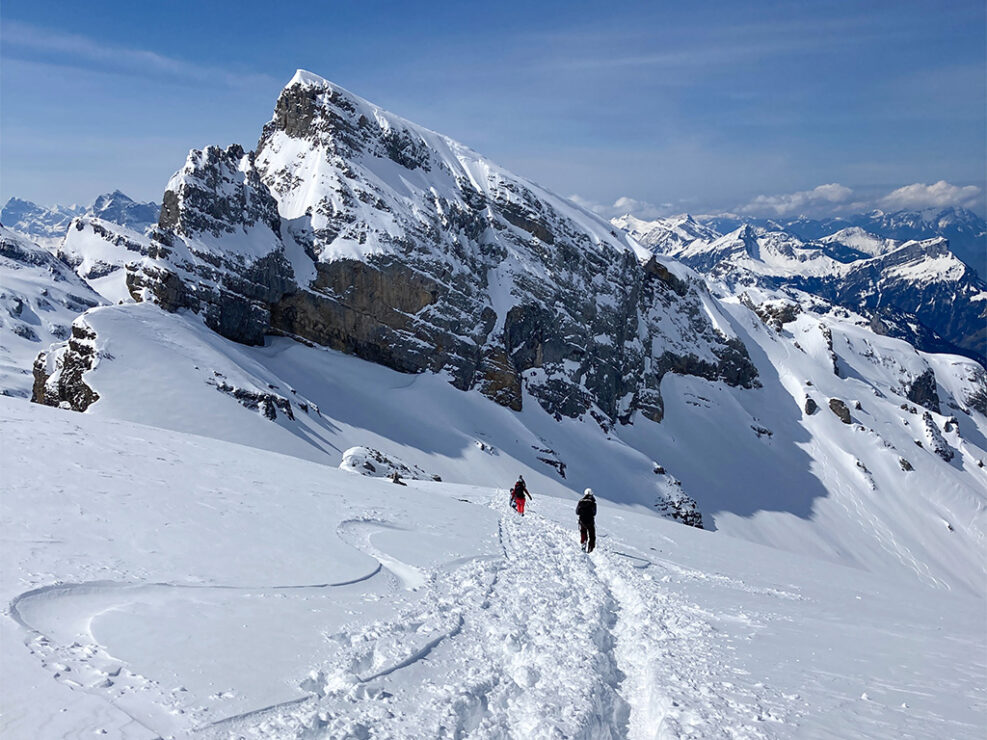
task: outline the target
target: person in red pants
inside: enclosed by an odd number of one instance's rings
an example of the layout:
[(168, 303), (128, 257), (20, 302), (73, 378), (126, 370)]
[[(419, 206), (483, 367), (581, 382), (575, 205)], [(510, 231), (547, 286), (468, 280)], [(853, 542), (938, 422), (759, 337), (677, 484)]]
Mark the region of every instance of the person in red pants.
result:
[(592, 489), (586, 488), (584, 494), (577, 504), (576, 511), (579, 520), (580, 538), (581, 546), (584, 551), (588, 553), (593, 551), (595, 547), (595, 518), (597, 507)]
[(523, 516), (525, 507), (526, 499), (532, 499), (530, 492), (528, 492), (523, 476), (519, 476), (511, 491), (511, 505), (519, 514)]

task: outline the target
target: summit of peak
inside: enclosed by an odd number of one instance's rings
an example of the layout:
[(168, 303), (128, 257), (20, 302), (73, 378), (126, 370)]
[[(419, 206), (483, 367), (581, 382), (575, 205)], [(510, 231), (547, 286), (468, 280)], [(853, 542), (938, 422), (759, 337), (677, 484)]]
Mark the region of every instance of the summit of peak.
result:
[(326, 86), (331, 84), (330, 81), (321, 76), (307, 70), (301, 69), (297, 69), (294, 75), (284, 87), (291, 87), (295, 85), (312, 86)]

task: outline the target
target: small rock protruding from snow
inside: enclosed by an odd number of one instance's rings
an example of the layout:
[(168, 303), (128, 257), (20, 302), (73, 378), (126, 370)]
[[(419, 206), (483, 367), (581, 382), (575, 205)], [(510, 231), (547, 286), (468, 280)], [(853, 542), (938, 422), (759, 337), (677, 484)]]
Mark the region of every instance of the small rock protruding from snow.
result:
[(497, 455), (498, 453), (497, 448), (490, 444), (481, 440), (475, 440), (474, 443), (477, 448), (481, 451), (491, 455)]
[(942, 435), (942, 433), (936, 424), (930, 412), (924, 411), (922, 418), (926, 440), (933, 452), (947, 462), (953, 459), (955, 452)]
[(362, 446), (356, 446), (345, 451), (339, 469), (370, 477), (394, 479), (396, 475), (399, 481), (403, 479), (441, 481), (439, 476), (429, 474), (418, 466), (409, 465), (376, 449)]
[(831, 398), (828, 405), (831, 411), (845, 424), (851, 424), (851, 417), (849, 409), (846, 405), (845, 402), (837, 398)]
[(777, 332), (781, 332), (785, 324), (794, 321), (802, 311), (801, 305), (792, 301), (782, 300), (773, 300), (764, 302), (754, 308), (755, 313), (766, 325), (772, 328)]
[(904, 472), (910, 472), (914, 470), (912, 465), (905, 457), (899, 457), (899, 465)]
[(818, 405), (816, 401), (810, 396), (807, 393), (804, 404), (804, 411), (806, 415), (813, 415), (818, 409)]
[(697, 528), (703, 529), (702, 515), (695, 500), (683, 490), (681, 482), (669, 475), (661, 465), (654, 463), (654, 472), (660, 476), (658, 483), (658, 498), (654, 506), (663, 517)]

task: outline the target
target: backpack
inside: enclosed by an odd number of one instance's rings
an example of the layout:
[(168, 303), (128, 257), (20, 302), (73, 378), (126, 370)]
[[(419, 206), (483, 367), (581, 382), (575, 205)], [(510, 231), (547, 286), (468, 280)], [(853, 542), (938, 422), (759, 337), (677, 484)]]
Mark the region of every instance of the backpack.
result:
[(518, 481), (511, 490), (511, 498), (515, 499), (524, 497), (524, 485), (522, 482)]

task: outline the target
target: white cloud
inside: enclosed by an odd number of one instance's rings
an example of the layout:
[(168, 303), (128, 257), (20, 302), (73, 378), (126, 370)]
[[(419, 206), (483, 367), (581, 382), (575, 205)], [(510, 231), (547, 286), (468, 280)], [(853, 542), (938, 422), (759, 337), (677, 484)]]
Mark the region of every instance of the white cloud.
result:
[(742, 213), (756, 215), (766, 215), (781, 216), (807, 214), (822, 210), (835, 210), (841, 205), (848, 203), (853, 195), (853, 190), (837, 183), (831, 183), (818, 186), (814, 189), (787, 194), (775, 195), (759, 195), (749, 203), (736, 209)]
[(597, 203), (577, 195), (570, 195), (568, 199), (608, 220), (615, 217), (630, 214), (642, 220), (652, 220), (671, 215), (678, 212), (672, 203), (654, 204), (625, 196), (618, 197), (611, 205)]
[[(838, 183), (829, 183), (807, 190), (784, 194), (759, 195), (749, 202), (731, 209), (732, 215), (774, 218), (805, 216), (812, 218), (821, 218), (862, 213), (878, 209), (886, 211), (915, 210), (929, 208), (964, 207), (980, 213), (983, 209), (984, 190), (976, 186), (955, 186), (943, 180), (931, 185), (917, 183), (898, 188), (889, 193), (873, 192), (862, 193)], [(570, 200), (608, 220), (627, 214), (643, 220), (653, 220), (679, 214), (690, 209), (683, 201), (657, 204), (625, 196), (619, 197), (611, 204), (597, 202), (572, 194)], [(708, 213), (725, 213), (714, 209)]]
[(899, 188), (878, 200), (878, 205), (885, 210), (919, 210), (925, 208), (942, 208), (953, 206), (975, 209), (982, 203), (981, 188), (974, 186), (956, 186), (942, 180), (930, 185), (916, 183)]
[(955, 186), (943, 180), (931, 185), (916, 183), (896, 189), (884, 195), (877, 193), (860, 194), (848, 187), (835, 183), (821, 185), (811, 190), (775, 195), (759, 195), (750, 202), (735, 209), (739, 214), (764, 217), (787, 217), (803, 215), (810, 217), (822, 217), (860, 213), (878, 209), (886, 211), (915, 210), (956, 206), (980, 211), (983, 204), (983, 191), (977, 186)]

